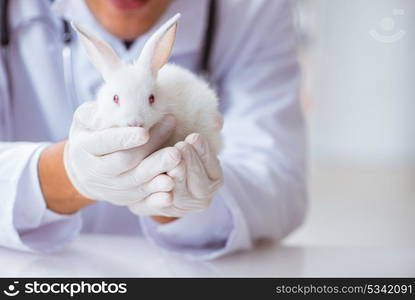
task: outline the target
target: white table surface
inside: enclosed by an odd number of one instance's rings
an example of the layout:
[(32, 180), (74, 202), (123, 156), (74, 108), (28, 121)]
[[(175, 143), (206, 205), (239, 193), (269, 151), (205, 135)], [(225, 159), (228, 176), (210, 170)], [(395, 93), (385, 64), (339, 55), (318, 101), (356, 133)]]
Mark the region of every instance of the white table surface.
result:
[(310, 185), (311, 199), (310, 212), (305, 225), (281, 243), (262, 242), (252, 251), (239, 253), (208, 262), (190, 261), (178, 256), (160, 250), (140, 237), (92, 235), (83, 235), (71, 245), (61, 252), (50, 255), (30, 254), (0, 248), (0, 277), (72, 276), (77, 277), (142, 277), (153, 276), (174, 277), (201, 276), (216, 277), (241, 276), (255, 277), (259, 276), (276, 277), (383, 277), (415, 277), (415, 200), (414, 169), (393, 167), (373, 168), (319, 168), (312, 172)]

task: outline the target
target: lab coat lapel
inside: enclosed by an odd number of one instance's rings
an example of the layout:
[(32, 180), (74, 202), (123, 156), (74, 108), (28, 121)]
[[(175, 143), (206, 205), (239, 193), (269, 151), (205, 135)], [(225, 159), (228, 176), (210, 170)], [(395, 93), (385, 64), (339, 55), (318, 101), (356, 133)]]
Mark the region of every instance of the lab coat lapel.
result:
[[(62, 70), (62, 46), (59, 32), (60, 20), (52, 15), (50, 8), (50, 2), (46, 0), (32, 1), (16, 0), (11, 2), (10, 13), (12, 38), (9, 51), (10, 71), (13, 95), (13, 110), (16, 136), (23, 140), (32, 141), (34, 136), (40, 140), (50, 140), (55, 141), (65, 138), (70, 125), (73, 108), (66, 96)], [(23, 124), (39, 124), (30, 131)], [(21, 119), (26, 119), (27, 122), (17, 122), (17, 115)], [(49, 130), (41, 130), (42, 126)]]
[(26, 24), (32, 20), (42, 18), (47, 19), (51, 19), (50, 1), (48, 0), (29, 1), (21, 0), (11, 0), (9, 6), (10, 4), (9, 13), (9, 19), (10, 31), (13, 32), (20, 26)]

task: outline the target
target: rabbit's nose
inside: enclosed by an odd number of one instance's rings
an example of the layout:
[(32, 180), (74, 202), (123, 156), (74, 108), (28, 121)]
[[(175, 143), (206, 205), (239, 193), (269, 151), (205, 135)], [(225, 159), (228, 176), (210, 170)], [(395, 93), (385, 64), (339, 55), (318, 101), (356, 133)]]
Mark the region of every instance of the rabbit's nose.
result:
[(128, 126), (131, 127), (143, 127), (144, 125), (144, 123), (142, 122), (136, 121), (132, 121), (134, 122), (128, 122)]

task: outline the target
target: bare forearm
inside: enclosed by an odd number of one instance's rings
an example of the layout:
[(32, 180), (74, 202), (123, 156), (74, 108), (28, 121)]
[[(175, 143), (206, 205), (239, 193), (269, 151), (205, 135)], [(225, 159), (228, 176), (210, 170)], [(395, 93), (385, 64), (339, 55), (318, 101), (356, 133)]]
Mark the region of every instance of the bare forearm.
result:
[(38, 166), (39, 179), (41, 188), (47, 207), (52, 211), (63, 214), (71, 214), (76, 212), (80, 209), (94, 202), (94, 201), (86, 198), (79, 194), (73, 186), (68, 178), (64, 167), (63, 158), (63, 153), (66, 141), (64, 141), (47, 147), (41, 154)]
[(156, 222), (162, 224), (164, 224), (169, 223), (178, 219), (179, 218), (173, 217), (157, 216), (152, 216), (151, 218)]

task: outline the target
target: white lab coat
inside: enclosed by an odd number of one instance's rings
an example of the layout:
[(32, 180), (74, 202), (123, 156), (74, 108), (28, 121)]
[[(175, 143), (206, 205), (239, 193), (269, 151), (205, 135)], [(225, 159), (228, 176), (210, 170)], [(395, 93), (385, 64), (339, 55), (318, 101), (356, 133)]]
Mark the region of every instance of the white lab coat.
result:
[[(212, 68), (211, 80), (216, 84), (221, 100), (221, 109), (225, 117), (224, 134), (225, 148), (220, 157), (224, 171), (225, 184), (207, 211), (191, 214), (169, 224), (159, 225), (147, 217), (137, 217), (124, 208), (100, 201), (72, 215), (59, 215), (47, 209), (38, 182), (37, 165), (40, 152), (49, 143), (66, 139), (74, 110), (81, 102), (94, 99), (94, 92), (101, 81), (99, 74), (92, 66), (76, 39), (72, 42), (73, 66), (79, 102), (75, 103), (68, 99), (63, 78), (61, 23), (59, 15), (79, 22), (103, 37), (124, 59), (131, 60), (137, 56), (151, 32), (138, 39), (128, 51), (123, 43), (104, 31), (90, 13), (83, 0), (55, 0), (53, 11), (48, 0), (27, 1), (15, 0), (11, 2), (11, 28), (13, 35), (9, 60), (13, 97), (11, 101), (5, 82), (4, 61), (0, 66), (0, 196), (0, 245), (15, 249), (46, 252), (58, 249), (69, 243), (81, 232), (124, 234), (143, 234), (160, 247), (196, 258), (210, 259), (236, 250), (250, 248), (255, 240), (262, 238), (281, 239), (302, 223), (306, 208), (304, 127), (298, 95), (299, 73), (295, 50), (290, 0), (257, 0), (253, 1), (235, 0), (219, 1), (219, 20), (211, 64)], [(183, 13), (171, 61), (193, 70), (197, 67), (204, 31), (208, 0), (173, 0), (159, 24), (177, 12)]]

